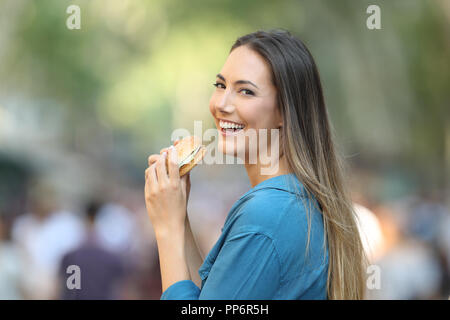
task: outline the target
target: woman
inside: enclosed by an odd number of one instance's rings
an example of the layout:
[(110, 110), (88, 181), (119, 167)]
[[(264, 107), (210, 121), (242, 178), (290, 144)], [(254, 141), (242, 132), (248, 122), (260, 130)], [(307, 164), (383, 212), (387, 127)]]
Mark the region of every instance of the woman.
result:
[[(227, 217), (219, 239), (203, 262), (193, 238), (186, 212), (189, 189), (189, 176), (179, 177), (176, 155), (172, 148), (164, 149), (162, 155), (149, 156), (149, 167), (146, 171), (146, 206), (157, 237), (163, 287), (162, 299), (362, 299), (364, 290), (364, 270), (365, 258), (351, 201), (344, 185), (341, 166), (334, 147), (318, 71), (311, 55), (303, 43), (286, 31), (275, 30), (270, 32), (259, 31), (239, 38), (232, 47), (229, 55), (214, 84), (217, 88), (210, 99), (210, 110), (220, 133), (219, 145), (226, 154), (235, 155), (244, 148), (245, 166), (252, 188), (235, 203)], [(236, 143), (234, 137), (251, 129), (280, 130), (279, 162), (276, 170), (270, 175), (262, 174), (261, 162), (248, 163), (249, 146)], [(243, 130), (230, 134), (224, 133), (225, 122), (233, 122)], [(166, 173), (165, 157), (170, 157)]]

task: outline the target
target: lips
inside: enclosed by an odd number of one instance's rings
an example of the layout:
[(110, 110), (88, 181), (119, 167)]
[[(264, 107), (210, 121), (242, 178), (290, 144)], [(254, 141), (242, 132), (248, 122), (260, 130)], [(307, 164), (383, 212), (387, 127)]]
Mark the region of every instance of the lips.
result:
[(245, 128), (245, 125), (240, 123), (227, 120), (219, 119), (219, 126), (220, 130), (223, 135), (234, 135), (241, 131)]

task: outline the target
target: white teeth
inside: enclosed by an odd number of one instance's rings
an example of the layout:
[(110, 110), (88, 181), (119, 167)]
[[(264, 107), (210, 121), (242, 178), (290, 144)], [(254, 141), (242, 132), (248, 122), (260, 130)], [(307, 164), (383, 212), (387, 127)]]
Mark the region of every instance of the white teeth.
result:
[(229, 122), (226, 122), (221, 120), (220, 119), (219, 124), (222, 129), (242, 129), (246, 126), (238, 124)]

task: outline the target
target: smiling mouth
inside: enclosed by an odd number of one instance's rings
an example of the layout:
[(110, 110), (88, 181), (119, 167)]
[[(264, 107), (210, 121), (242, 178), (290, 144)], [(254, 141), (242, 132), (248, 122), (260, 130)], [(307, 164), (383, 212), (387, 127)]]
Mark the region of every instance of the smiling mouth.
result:
[(220, 120), (219, 118), (219, 127), (221, 132), (226, 135), (229, 134), (234, 134), (240, 131), (242, 131), (245, 127), (245, 125), (229, 121)]
[(243, 130), (243, 128), (220, 128), (220, 131), (224, 133), (235, 133)]

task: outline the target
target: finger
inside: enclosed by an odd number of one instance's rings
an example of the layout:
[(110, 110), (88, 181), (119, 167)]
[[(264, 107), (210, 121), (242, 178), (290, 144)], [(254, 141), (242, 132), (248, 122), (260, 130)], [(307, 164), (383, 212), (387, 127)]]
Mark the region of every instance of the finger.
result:
[(182, 180), (184, 179), (187, 185), (188, 184), (190, 183), (190, 172), (189, 172), (182, 176), (181, 179)]
[(168, 152), (169, 147), (165, 148), (164, 148), (160, 150), (160, 154), (161, 156), (164, 152)]
[(168, 157), (169, 157), (168, 165), (169, 175), (169, 179), (172, 181), (178, 181), (179, 177), (178, 157), (176, 150), (173, 146), (169, 148), (169, 153)]
[(178, 139), (176, 140), (175, 141), (173, 144), (175, 147), (179, 142), (181, 140)]
[(150, 155), (148, 158), (148, 165), (150, 166), (154, 163), (159, 159), (160, 155), (156, 154), (152, 154), (154, 155)]
[(189, 183), (189, 176), (190, 175), (186, 174), (180, 178), (180, 185), (182, 189), (183, 190), (187, 193), (188, 192), (188, 188), (187, 187)]
[(158, 180), (157, 182), (157, 178), (155, 170), (155, 166), (152, 166), (146, 169), (146, 186), (149, 188), (150, 192), (155, 191), (156, 191)]
[(160, 185), (165, 185), (168, 183), (169, 179), (167, 174), (166, 161), (167, 157), (167, 153), (163, 153), (163, 154), (158, 160), (156, 163), (156, 172), (159, 186)]
[(183, 186), (187, 186), (186, 185), (189, 181), (189, 173), (188, 173), (184, 175), (180, 178), (180, 180)]

